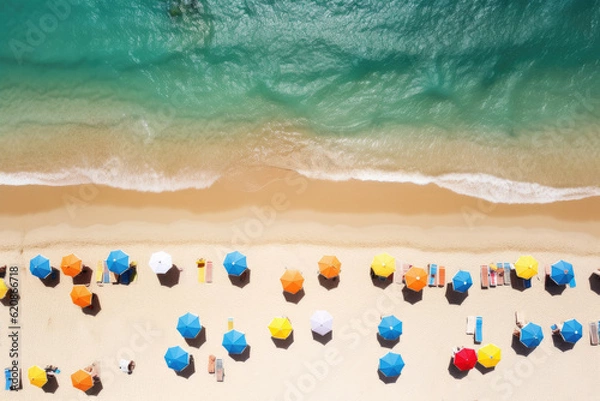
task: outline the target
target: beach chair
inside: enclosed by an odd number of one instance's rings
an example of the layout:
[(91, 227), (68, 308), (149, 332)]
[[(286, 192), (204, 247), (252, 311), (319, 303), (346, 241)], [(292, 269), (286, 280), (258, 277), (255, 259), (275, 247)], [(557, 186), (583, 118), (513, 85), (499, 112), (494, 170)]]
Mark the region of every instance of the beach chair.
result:
[(590, 344), (594, 346), (597, 346), (599, 342), (599, 332), (598, 334), (599, 329), (598, 322), (592, 322), (590, 323), (589, 324), (589, 328)]
[(481, 265), (481, 275), (480, 273), (481, 279), (481, 288), (489, 288), (489, 269), (487, 265)]
[(213, 277), (213, 265), (212, 261), (208, 261), (206, 262), (205, 281), (208, 283), (212, 283)]
[(402, 283), (405, 283), (405, 279), (404, 278), (406, 274), (410, 269), (412, 266), (411, 264), (405, 263), (403, 264), (402, 265)]
[(446, 270), (444, 266), (440, 266), (438, 269), (437, 284), (438, 287), (445, 287), (445, 274)]
[(480, 344), (482, 341), (482, 319), (481, 315), (476, 317), (475, 330), (474, 339), (475, 343)]
[(95, 280), (97, 285), (99, 286), (103, 286), (104, 282), (104, 261), (99, 261), (97, 264), (97, 268), (95, 274)]
[(437, 265), (435, 264), (428, 264), (428, 286), (435, 286), (436, 284), (437, 270)]
[(10, 390), (12, 383), (11, 377), (11, 373), (9, 369), (7, 368), (5, 368), (5, 390)]
[(497, 271), (490, 267), (489, 270), (489, 277), (490, 275), (489, 286), (493, 288), (497, 286)]
[[(402, 270), (394, 273), (393, 276), (394, 283), (399, 284), (403, 284), (403, 272)], [(396, 263), (398, 264), (396, 265), (403, 266), (403, 264), (401, 263)]]
[(497, 284), (498, 286), (502, 286), (506, 284), (504, 283), (505, 277), (505, 270), (502, 263), (496, 263), (497, 269), (496, 271), (497, 275)]
[(210, 374), (214, 374), (215, 372), (215, 363), (216, 357), (213, 355), (209, 355), (208, 360), (208, 373)]
[(228, 331), (230, 331), (234, 329), (234, 321), (233, 317), (229, 317), (228, 319), (228, 323), (227, 328), (228, 326)]
[(511, 268), (510, 263), (504, 263), (504, 284), (510, 286), (511, 284)]
[(467, 316), (467, 320), (466, 333), (468, 335), (474, 335), (475, 331), (475, 324), (476, 326), (475, 316)]
[(521, 328), (522, 327), (527, 323), (524, 313), (522, 311), (518, 311), (516, 312), (515, 313), (515, 320), (517, 327)]
[(549, 265), (545, 265), (544, 269), (546, 277), (550, 277), (551, 273), (551, 266)]
[(216, 369), (215, 367), (216, 373), (216, 378), (217, 382), (223, 382), (224, 378), (224, 372), (223, 363), (222, 359), (216, 359)]
[(531, 288), (532, 284), (532, 280), (530, 279), (523, 279), (523, 287), (526, 289)]

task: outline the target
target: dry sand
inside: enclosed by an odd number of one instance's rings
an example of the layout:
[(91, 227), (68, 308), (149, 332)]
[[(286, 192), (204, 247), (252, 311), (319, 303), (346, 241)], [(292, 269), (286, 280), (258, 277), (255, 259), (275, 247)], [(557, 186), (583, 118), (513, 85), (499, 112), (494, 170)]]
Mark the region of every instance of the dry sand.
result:
[[(61, 368), (55, 393), (46, 393), (25, 381), (22, 391), (4, 393), (3, 400), (74, 400), (91, 398), (71, 386), (69, 374), (96, 360), (101, 364), (103, 388), (96, 398), (110, 400), (210, 399), (215, 400), (365, 400), (406, 398), (413, 400), (523, 400), (598, 399), (596, 381), (600, 373), (600, 347), (590, 347), (586, 323), (600, 319), (599, 283), (590, 279), (591, 272), (600, 266), (600, 198), (545, 205), (493, 205), (433, 187), (361, 182), (329, 183), (264, 173), (219, 183), (209, 190), (146, 194), (93, 186), (53, 188), (45, 187), (5, 187), (0, 189), (0, 263), (20, 266), (20, 361), (25, 376), (28, 366), (54, 364)], [(62, 275), (58, 286), (47, 287), (27, 270), (29, 259), (42, 252), (57, 268), (62, 256), (74, 251), (92, 268), (114, 248), (123, 248), (139, 266), (139, 279), (130, 285), (90, 285), (102, 305), (96, 316), (85, 314), (69, 300), (72, 278)], [(369, 279), (369, 266), (374, 254), (386, 251), (401, 261), (423, 266), (432, 262), (446, 265), (448, 281), (458, 268), (469, 270), (476, 281), (461, 305), (450, 304), (444, 288), (425, 288), (420, 302), (408, 303), (398, 283), (380, 289)], [(498, 261), (514, 262), (520, 254), (532, 254), (544, 265), (562, 258), (574, 263), (578, 285), (554, 296), (545, 289), (542, 275), (533, 279), (533, 287), (523, 292), (509, 287), (480, 290), (478, 265)], [(458, 378), (449, 369), (452, 346), (478, 347), (465, 332), (466, 315), (481, 315), (484, 321), (484, 342), (501, 346), (503, 359), (495, 370), (484, 373), (476, 369)], [(395, 383), (384, 383), (377, 374), (378, 359), (390, 350), (377, 342), (376, 327), (380, 316), (393, 313), (404, 322), (404, 334), (392, 350), (401, 354), (407, 365)], [(542, 325), (546, 337), (540, 346), (525, 357), (512, 347), (515, 310), (522, 310), (529, 320)], [(152, 251), (167, 250), (182, 271), (177, 285), (164, 287), (147, 265)], [(246, 254), (251, 271), (250, 283), (241, 289), (230, 282), (221, 263), (226, 252), (236, 248)], [(583, 339), (569, 350), (555, 346), (548, 326), (574, 317), (586, 325)], [(245, 332), (250, 346), (249, 359), (240, 362), (227, 355), (220, 342), (231, 316), (237, 329)], [(189, 378), (179, 377), (162, 360), (167, 347), (180, 345), (195, 357), (195, 371)], [(175, 329), (178, 316), (190, 311), (200, 315), (206, 339), (201, 345), (188, 345)], [(278, 280), (285, 267), (301, 269), (305, 278), (305, 295), (297, 304), (285, 300)], [(317, 262), (323, 254), (336, 254), (343, 264), (339, 287), (328, 290), (318, 283)], [(327, 309), (334, 317), (334, 337), (324, 345), (312, 338), (308, 318), (317, 309)], [(286, 349), (276, 347), (266, 328), (272, 317), (287, 315), (295, 325), (293, 343)], [(8, 342), (9, 309), (2, 305), (0, 319), (0, 365), (9, 367)], [(199, 284), (194, 261), (201, 256), (215, 262), (214, 283)], [(225, 382), (219, 383), (206, 370), (209, 353), (225, 360)], [(132, 376), (118, 370), (118, 358), (129, 355), (138, 364)]]

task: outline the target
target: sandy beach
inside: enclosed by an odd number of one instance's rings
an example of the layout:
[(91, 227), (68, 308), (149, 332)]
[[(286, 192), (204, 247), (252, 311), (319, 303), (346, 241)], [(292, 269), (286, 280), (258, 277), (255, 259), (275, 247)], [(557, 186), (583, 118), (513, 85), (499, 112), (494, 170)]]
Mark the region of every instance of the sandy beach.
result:
[[(590, 275), (600, 266), (600, 198), (538, 205), (500, 205), (458, 195), (434, 186), (368, 182), (320, 182), (282, 171), (262, 171), (222, 180), (209, 189), (152, 194), (88, 185), (68, 187), (1, 187), (0, 192), (0, 265), (19, 266), (20, 365), (26, 378), (21, 391), (4, 393), (4, 400), (75, 400), (84, 399), (125, 400), (196, 399), (207, 396), (212, 400), (371, 400), (404, 397), (414, 400), (467, 400), (596, 399), (600, 347), (590, 347), (586, 324), (600, 318), (598, 303), (600, 280)], [(40, 252), (59, 268), (61, 257), (74, 251), (92, 269), (113, 250), (121, 248), (138, 262), (139, 279), (129, 285), (89, 285), (101, 304), (94, 314), (85, 314), (69, 300), (73, 279), (61, 274), (59, 284), (50, 288), (28, 272), (29, 260)], [(394, 282), (383, 288), (374, 285), (368, 274), (373, 255), (386, 251), (399, 261), (425, 267), (429, 263), (445, 265), (448, 281), (459, 268), (472, 272), (474, 285), (460, 305), (449, 302), (446, 288), (424, 288), (420, 301), (402, 291), (404, 286)], [(542, 266), (564, 259), (573, 263), (578, 286), (554, 294), (544, 288), (543, 268), (530, 289), (522, 291), (507, 286), (482, 290), (479, 285), (479, 264), (494, 262), (514, 262), (523, 254), (532, 254)], [(464, 331), (467, 315), (483, 316), (483, 344), (493, 343), (502, 348), (502, 362), (492, 371), (473, 370), (458, 376), (451, 368), (451, 349), (456, 346), (479, 348)], [(404, 334), (392, 350), (401, 354), (407, 365), (395, 383), (385, 383), (377, 373), (378, 359), (391, 350), (381, 345), (376, 336), (380, 316), (393, 313), (404, 322)], [(527, 319), (544, 327), (543, 343), (526, 356), (513, 341), (514, 311), (523, 311)], [(160, 250), (167, 251), (182, 270), (175, 286), (163, 286), (147, 264), (151, 254)], [(72, 387), (69, 375), (94, 361), (101, 365), (102, 390), (94, 398)], [(221, 264), (226, 253), (236, 248), (247, 256), (251, 281), (242, 288), (232, 284)], [(235, 329), (245, 332), (251, 350), (246, 360), (234, 360), (220, 344), (230, 316), (234, 318)], [(585, 336), (570, 350), (552, 339), (549, 326), (574, 317), (584, 324)], [(59, 366), (58, 388), (51, 394), (29, 384), (25, 371), (34, 364)], [(168, 346), (180, 345), (194, 356), (194, 373), (186, 379), (169, 369), (162, 358)], [(305, 278), (305, 295), (296, 303), (285, 300), (279, 279), (285, 268), (301, 269)], [(343, 266), (338, 288), (328, 289), (319, 283), (317, 262), (323, 255), (336, 254)], [(175, 328), (178, 317), (189, 311), (200, 316), (206, 339), (189, 346)], [(308, 318), (317, 309), (325, 309), (334, 316), (333, 338), (325, 345), (313, 339)], [(288, 316), (294, 325), (293, 341), (287, 349), (276, 347), (266, 326), (274, 316)], [(0, 307), (0, 364), (9, 367), (9, 307)], [(215, 262), (213, 283), (198, 283), (195, 262), (200, 256)], [(224, 360), (225, 380), (219, 384), (206, 368), (210, 353)], [(118, 359), (134, 359), (137, 367), (131, 376), (119, 371)]]

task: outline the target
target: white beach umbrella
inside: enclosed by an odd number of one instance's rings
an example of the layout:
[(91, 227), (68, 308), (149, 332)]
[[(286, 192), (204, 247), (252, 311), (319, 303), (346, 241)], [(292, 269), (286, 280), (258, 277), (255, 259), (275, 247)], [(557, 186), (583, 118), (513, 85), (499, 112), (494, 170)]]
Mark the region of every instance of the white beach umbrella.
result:
[(149, 265), (153, 271), (157, 274), (163, 274), (170, 270), (173, 265), (171, 255), (163, 251), (159, 251), (152, 254), (149, 262)]
[(311, 330), (316, 333), (323, 336), (327, 334), (332, 331), (333, 323), (333, 319), (332, 315), (328, 312), (324, 310), (318, 310), (311, 316), (310, 320), (311, 326)]

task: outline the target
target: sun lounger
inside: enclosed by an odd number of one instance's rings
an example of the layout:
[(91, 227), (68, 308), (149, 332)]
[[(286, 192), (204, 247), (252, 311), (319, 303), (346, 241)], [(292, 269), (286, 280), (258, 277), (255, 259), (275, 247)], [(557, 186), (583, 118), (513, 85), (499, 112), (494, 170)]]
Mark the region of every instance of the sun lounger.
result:
[(489, 269), (487, 265), (481, 265), (481, 287), (484, 288), (489, 288)]
[(5, 368), (5, 390), (10, 390), (12, 383), (11, 377), (11, 373), (9, 369), (7, 368)]
[(590, 344), (594, 346), (598, 345), (599, 341), (598, 324), (598, 322), (592, 322), (590, 323), (589, 324), (589, 328)]
[(507, 285), (511, 285), (511, 268), (510, 263), (504, 263), (504, 284)]
[(201, 283), (206, 283), (205, 274), (206, 269), (205, 266), (201, 266), (203, 267), (198, 267), (198, 282)]
[(523, 283), (524, 288), (531, 288), (532, 284), (532, 283), (531, 279), (527, 279), (526, 281), (524, 278)]
[(502, 263), (498, 263), (496, 264), (497, 268), (497, 272), (496, 270), (497, 276), (497, 284), (498, 286), (502, 286), (506, 283), (504, 283), (505, 277), (505, 271)]
[(234, 328), (234, 321), (233, 317), (229, 317), (228, 320), (228, 331), (233, 330)]
[(437, 270), (437, 265), (435, 264), (429, 264), (428, 267), (428, 286), (435, 286), (436, 284)]
[(209, 355), (208, 360), (208, 373), (212, 374), (215, 373), (215, 363), (216, 357), (213, 355)]
[(475, 316), (467, 316), (467, 321), (466, 334), (469, 335), (474, 335), (475, 331), (475, 327), (476, 323)]
[(482, 317), (477, 315), (476, 319), (475, 330), (474, 339), (475, 343), (479, 343), (478, 344), (482, 342)]
[(411, 264), (405, 263), (403, 264), (402, 265), (402, 282), (405, 283), (405, 279), (404, 278), (406, 274), (410, 269), (412, 266)]
[(515, 312), (515, 320), (517, 327), (521, 328), (522, 327), (527, 323), (525, 317), (524, 313), (522, 311), (519, 311)]
[(491, 268), (489, 270), (490, 275), (490, 279), (489, 281), (490, 287), (496, 287), (497, 285), (497, 271)]
[[(393, 274), (393, 279), (396, 284), (403, 284), (403, 271), (398, 271)], [(402, 264), (401, 263), (397, 263), (397, 265), (402, 266)]]
[(217, 359), (216, 362), (216, 378), (217, 382), (223, 382), (224, 378), (224, 372), (223, 363), (222, 359)]
[(438, 269), (437, 282), (437, 286), (440, 287), (445, 287), (445, 268), (444, 266), (440, 266)]
[(212, 283), (213, 277), (213, 265), (212, 261), (207, 261), (206, 264), (205, 279), (207, 283)]
[(549, 265), (545, 265), (544, 269), (545, 273), (545, 275), (549, 277), (551, 274), (551, 266)]
[(95, 280), (98, 286), (103, 286), (104, 282), (104, 278), (103, 280), (104, 274), (104, 263), (103, 261), (99, 261), (97, 265), (97, 268), (95, 274)]

